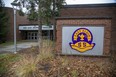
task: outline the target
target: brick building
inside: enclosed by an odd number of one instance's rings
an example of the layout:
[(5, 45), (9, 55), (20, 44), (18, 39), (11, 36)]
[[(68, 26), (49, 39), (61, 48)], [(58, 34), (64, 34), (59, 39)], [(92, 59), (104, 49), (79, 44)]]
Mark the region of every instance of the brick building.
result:
[[(27, 18), (27, 16), (20, 16), (17, 11), (16, 18), (16, 30), (17, 34), (16, 32), (17, 36), (17, 40), (37, 40), (38, 26), (39, 22), (38, 24), (38, 21), (29, 21)], [(9, 28), (8, 32), (9, 30), (7, 37), (7, 41), (9, 41), (13, 40), (14, 35), (13, 34), (14, 29), (13, 31), (14, 27), (14, 16), (13, 9), (11, 8), (4, 8), (6, 11), (9, 17), (9, 25), (8, 30)], [(42, 30), (42, 35), (44, 36), (48, 36), (48, 34), (46, 33), (50, 32), (50, 35), (52, 39), (53, 37), (53, 26), (52, 25), (49, 27), (45, 25), (43, 25)]]
[[(59, 52), (63, 51), (62, 50), (62, 32), (63, 26), (67, 25), (70, 26), (91, 26), (96, 27), (101, 25), (104, 29), (103, 49), (103, 55), (109, 55), (110, 51), (115, 51), (116, 49), (116, 34), (116, 3), (112, 3), (110, 4), (89, 4), (79, 5), (66, 5), (61, 9), (60, 16), (56, 18), (56, 50)], [(17, 14), (16, 13), (17, 17), (16, 23), (17, 25), (17, 40), (33, 40), (37, 39), (37, 31), (38, 31), (36, 27), (37, 27), (38, 22), (32, 22), (28, 20), (27, 20), (26, 16), (20, 16)], [(7, 40), (13, 40), (13, 20), (13, 9), (11, 8), (5, 8), (9, 16), (9, 31), (8, 35)], [(49, 28), (45, 26), (43, 26), (43, 35), (47, 36), (48, 30), (50, 30), (50, 33), (52, 37), (53, 35), (53, 26), (50, 27), (52, 28)]]
[[(57, 18), (56, 19), (56, 36), (57, 34), (56, 39), (57, 37), (56, 44), (56, 48), (57, 52), (65, 54), (67, 54), (68, 51), (68, 54), (73, 54), (73, 53), (75, 50), (72, 51), (72, 50), (68, 44), (69, 43), (65, 44), (64, 39), (70, 38), (70, 37), (65, 37), (70, 33), (67, 32), (70, 31), (71, 26), (74, 27), (92, 27), (90, 26), (95, 27), (103, 27), (104, 29), (103, 36), (103, 40), (101, 43), (102, 44), (103, 41), (103, 43), (102, 53), (100, 55), (109, 55), (111, 54), (110, 51), (114, 51), (116, 50), (115, 46), (116, 48), (116, 34), (115, 36), (116, 32), (116, 5), (115, 3), (113, 4), (94, 4), (86, 5), (88, 4), (84, 5), (67, 5), (63, 7), (65, 8), (62, 8), (61, 12), (61, 16)], [(67, 27), (70, 26), (70, 28), (66, 30), (68, 30), (68, 31), (62, 30), (66, 27)], [(98, 33), (96, 28), (96, 30), (95, 29), (97, 35), (99, 32)], [(97, 37), (98, 39), (98, 43), (99, 41), (100, 37)], [(95, 50), (99, 50), (99, 45), (98, 48)], [(76, 51), (74, 54), (78, 54)], [(64, 34), (63, 32), (65, 31), (66, 33)], [(83, 54), (85, 53), (81, 53), (79, 54)], [(98, 52), (97, 55), (99, 55), (99, 54)], [(92, 54), (91, 51), (90, 54)], [(87, 55), (89, 52), (88, 50), (88, 52)], [(71, 36), (71, 38), (73, 37)], [(96, 39), (96, 35), (95, 38)], [(71, 51), (73, 52), (70, 52)]]

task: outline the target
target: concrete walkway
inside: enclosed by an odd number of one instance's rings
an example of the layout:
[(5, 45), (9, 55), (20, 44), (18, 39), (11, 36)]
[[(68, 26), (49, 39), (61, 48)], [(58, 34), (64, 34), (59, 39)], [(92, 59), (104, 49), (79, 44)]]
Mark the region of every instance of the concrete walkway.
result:
[[(22, 49), (29, 48), (33, 46), (37, 46), (37, 42), (22, 42), (24, 43), (17, 44), (17, 51), (21, 50)], [(14, 52), (14, 45), (8, 45), (10, 46), (6, 46), (0, 47), (0, 52)]]

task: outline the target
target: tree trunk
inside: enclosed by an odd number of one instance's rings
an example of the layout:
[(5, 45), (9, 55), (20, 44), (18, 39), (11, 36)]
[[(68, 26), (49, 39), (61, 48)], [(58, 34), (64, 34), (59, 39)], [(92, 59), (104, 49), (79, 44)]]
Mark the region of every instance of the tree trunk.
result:
[(53, 34), (53, 40), (55, 43), (56, 39), (56, 27), (55, 16), (53, 19), (53, 27), (54, 25)]
[(53, 27), (53, 50), (55, 50), (56, 42), (56, 28), (55, 15), (55, 8), (56, 8), (55, 4), (55, 0), (53, 0), (53, 12), (52, 13), (53, 25), (54, 29)]
[[(50, 30), (48, 30), (48, 35), (47, 39), (50, 40), (51, 40), (50, 35), (51, 37), (50, 32)], [(50, 25), (48, 25), (49, 27), (50, 29)]]
[[(42, 46), (42, 17), (39, 13), (39, 26), (38, 29), (39, 27), (38, 32), (38, 45), (39, 43), (38, 47), (39, 45), (39, 50), (37, 51), (41, 52)], [(39, 4), (38, 9), (39, 12), (40, 14), (42, 10), (41, 8), (41, 4)]]
[[(53, 0), (53, 27), (54, 25), (53, 34), (53, 40), (55, 44), (56, 38), (56, 29), (55, 16), (55, 0)], [(54, 46), (55, 46), (55, 45), (54, 44)]]
[(38, 36), (38, 40), (39, 52), (41, 51), (42, 43), (42, 21), (40, 17), (39, 23)]

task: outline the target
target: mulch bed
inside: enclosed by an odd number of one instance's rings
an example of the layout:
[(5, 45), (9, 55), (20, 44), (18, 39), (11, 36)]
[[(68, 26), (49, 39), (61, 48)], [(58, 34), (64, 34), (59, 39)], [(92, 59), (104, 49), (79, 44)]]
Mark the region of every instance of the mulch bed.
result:
[[(76, 56), (61, 56), (55, 55), (54, 59), (50, 60), (43, 60), (42, 62), (38, 63), (38, 66), (40, 66), (43, 68), (38, 68), (39, 71), (41, 71), (41, 75), (43, 75), (40, 77), (60, 77), (58, 76), (63, 77), (116, 77), (116, 69), (115, 64), (111, 59), (110, 57), (92, 57)], [(35, 55), (39, 54), (38, 49), (38, 47), (32, 47), (30, 48), (24, 49), (19, 51), (18, 54), (25, 55), (30, 55), (30, 54), (34, 56), (37, 56)], [(37, 71), (36, 73), (38, 73)]]
[[(52, 74), (56, 74), (56, 70), (58, 74), (58, 72), (59, 66), (60, 68), (60, 76), (63, 77), (72, 77), (73, 72), (74, 73), (79, 73), (77, 74), (78, 76), (79, 77), (116, 77), (116, 72), (115, 65), (112, 61), (110, 57), (92, 57), (76, 56), (60, 56), (60, 59), (58, 55), (56, 55), (56, 59), (55, 57), (54, 62), (48, 61), (47, 65), (48, 63), (51, 66), (53, 66), (53, 64), (56, 64), (56, 67), (52, 67), (51, 71), (52, 70), (54, 69), (54, 71), (52, 71)], [(33, 48), (29, 48), (19, 51), (20, 54), (31, 54), (35, 55), (39, 54), (38, 49), (37, 47)], [(64, 66), (62, 66), (63, 62), (61, 62), (62, 58), (63, 58), (64, 62), (64, 64), (67, 60), (68, 62), (69, 63)], [(45, 77), (56, 77), (54, 76), (56, 75), (52, 75), (50, 76), (48, 72), (48, 76)], [(45, 63), (46, 65), (45, 61), (43, 64)]]

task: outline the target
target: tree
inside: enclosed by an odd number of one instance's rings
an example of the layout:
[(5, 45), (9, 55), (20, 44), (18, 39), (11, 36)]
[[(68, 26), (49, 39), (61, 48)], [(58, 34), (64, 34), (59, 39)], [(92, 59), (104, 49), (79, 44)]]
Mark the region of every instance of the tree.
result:
[(20, 8), (27, 7), (25, 8), (29, 11), (28, 14), (28, 18), (31, 20), (38, 20), (39, 22), (38, 21), (39, 27), (38, 33), (39, 39), (38, 43), (39, 41), (39, 46), (41, 49), (42, 43), (42, 24), (47, 24), (48, 26), (51, 22), (51, 19), (53, 19), (54, 23), (53, 21), (54, 29), (54, 41), (55, 39), (55, 27), (56, 29), (55, 24), (55, 17), (59, 15), (59, 12), (62, 6), (65, 2), (65, 0), (14, 0), (14, 2), (19, 2), (21, 4)]
[(0, 0), (0, 43), (7, 41), (6, 40), (7, 31), (8, 21), (8, 17), (5, 12), (3, 8), (5, 5), (3, 1), (4, 0)]
[(2, 1), (4, 0), (0, 0), (0, 8), (5, 6), (4, 2)]

